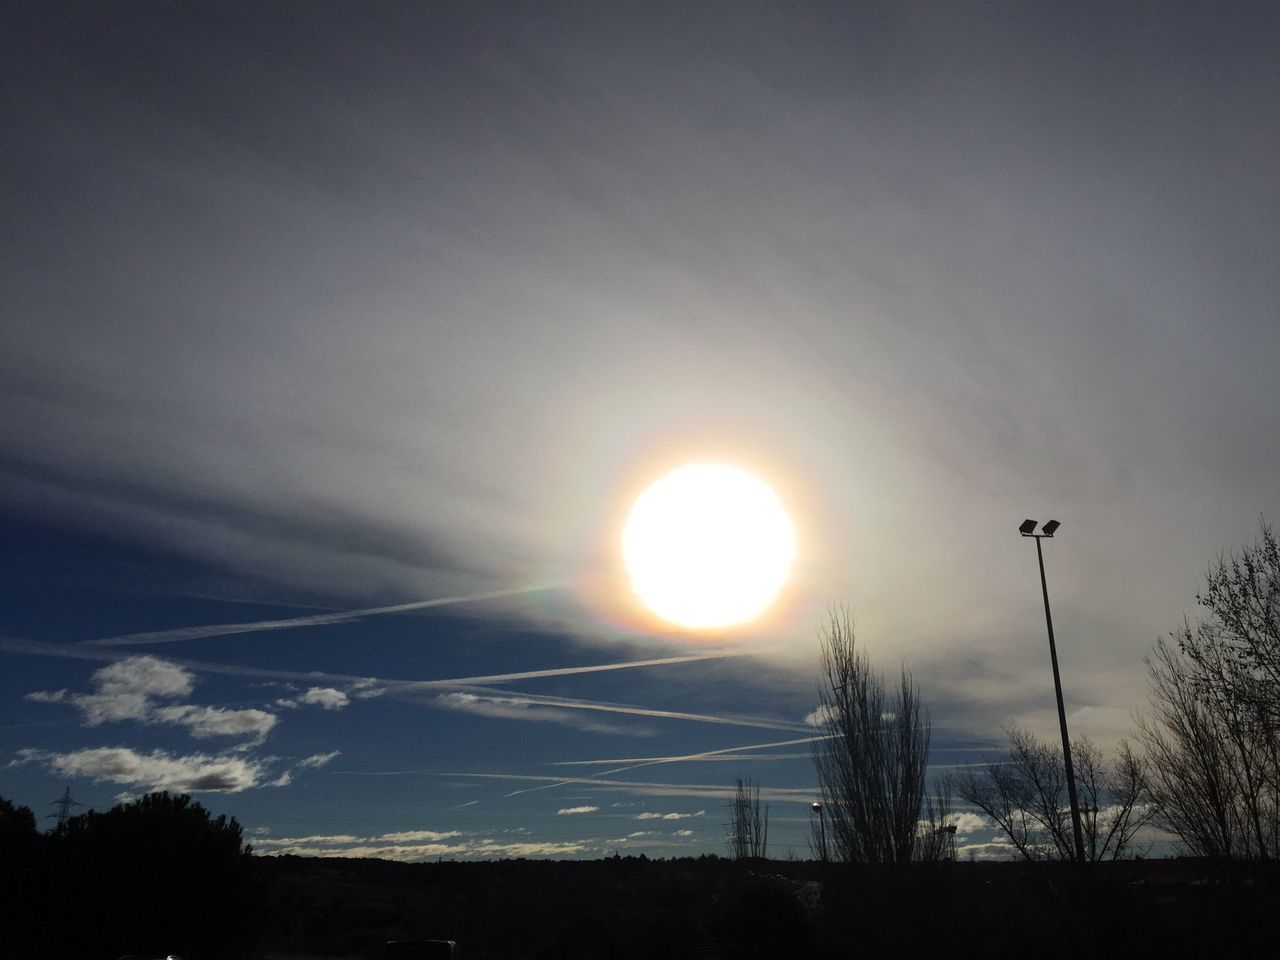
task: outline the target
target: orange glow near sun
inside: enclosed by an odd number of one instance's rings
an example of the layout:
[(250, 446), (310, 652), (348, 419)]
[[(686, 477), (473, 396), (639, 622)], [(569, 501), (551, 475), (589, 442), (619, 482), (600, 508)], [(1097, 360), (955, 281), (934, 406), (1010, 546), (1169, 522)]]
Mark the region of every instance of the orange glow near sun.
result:
[(673, 470), (643, 492), (632, 507), (623, 529), (622, 552), (633, 591), (654, 614), (671, 623), (692, 630), (709, 630), (750, 622), (770, 607), (788, 578), (795, 555), (794, 525), (774, 491), (755, 475), (736, 467), (718, 464), (694, 464)]

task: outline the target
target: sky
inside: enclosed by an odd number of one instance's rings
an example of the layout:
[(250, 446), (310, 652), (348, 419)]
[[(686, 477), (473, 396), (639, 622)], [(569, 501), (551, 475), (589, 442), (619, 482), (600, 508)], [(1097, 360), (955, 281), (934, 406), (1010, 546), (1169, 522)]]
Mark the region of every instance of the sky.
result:
[[(1024, 517), (1063, 523), (1044, 554), (1071, 733), (1109, 746), (1128, 735), (1147, 695), (1143, 656), (1190, 615), (1208, 564), (1280, 515), (1280, 271), (1278, 8), (1274, 4), (800, 3), (71, 4), (6, 4), (0, 15), (5, 200), (0, 226), (0, 794), (46, 815), (66, 788), (87, 809), (167, 788), (239, 819), (256, 850), (413, 858), (725, 853), (726, 794), (738, 777), (756, 779), (770, 808), (770, 853), (807, 857), (819, 630), (834, 604), (853, 609), (860, 644), (882, 671), (908, 665), (932, 716), (934, 775), (997, 750), (1009, 721), (1054, 738), (1056, 718), (1034, 548), (1016, 532)], [(765, 479), (792, 515), (797, 542), (792, 577), (765, 617), (741, 627), (692, 635), (642, 614), (621, 564), (620, 529), (636, 495), (684, 463), (732, 463)], [(960, 847), (985, 856), (991, 837), (973, 817), (962, 824)]]

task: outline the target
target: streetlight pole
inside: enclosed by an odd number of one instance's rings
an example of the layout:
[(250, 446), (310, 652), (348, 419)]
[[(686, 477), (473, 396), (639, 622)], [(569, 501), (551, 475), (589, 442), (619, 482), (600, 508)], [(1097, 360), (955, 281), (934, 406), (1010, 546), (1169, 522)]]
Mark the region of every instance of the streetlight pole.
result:
[(1055, 690), (1057, 707), (1061, 733), (1066, 776), (1071, 810), (1076, 859), (1080, 864), (1086, 860), (1081, 826), (1080, 813), (1058, 663), (1041, 544), (1043, 537), (1052, 537), (1060, 524), (1055, 520), (1051, 520), (1042, 525), (1040, 533), (1033, 533), (1037, 522), (1027, 519), (1019, 528), (1022, 536), (1035, 538), (1036, 544)]
[(825, 832), (825, 811), (822, 803), (814, 801), (811, 805), (811, 809), (819, 815), (820, 827), (820, 856), (823, 863), (826, 863), (828, 859), (827, 846)]

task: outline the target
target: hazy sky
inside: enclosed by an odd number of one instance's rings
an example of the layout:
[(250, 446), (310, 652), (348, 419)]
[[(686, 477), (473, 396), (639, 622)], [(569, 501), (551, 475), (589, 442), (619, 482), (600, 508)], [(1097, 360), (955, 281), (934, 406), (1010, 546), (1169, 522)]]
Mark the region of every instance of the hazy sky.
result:
[[(44, 812), (65, 787), (93, 807), (155, 787), (185, 790), (245, 823), (259, 849), (363, 851), (403, 857), (723, 852), (724, 790), (738, 775), (758, 778), (772, 801), (774, 852), (805, 854), (818, 626), (831, 603), (854, 607), (861, 641), (884, 669), (907, 660), (933, 713), (936, 765), (976, 759), (1011, 718), (1049, 736), (1057, 732), (1033, 546), (1016, 535), (1023, 517), (1063, 521), (1045, 552), (1072, 733), (1113, 743), (1145, 698), (1144, 652), (1193, 609), (1207, 563), (1280, 514), (1280, 226), (1279, 9), (1273, 4), (581, 3), (8, 4), (0, 17), (4, 207), (0, 225), (0, 556), (0, 793)], [(632, 497), (668, 468), (689, 461), (730, 461), (757, 472), (776, 488), (798, 525), (796, 575), (769, 618), (707, 644), (636, 619), (619, 569), (618, 530)], [(669, 661), (584, 674), (577, 667)]]

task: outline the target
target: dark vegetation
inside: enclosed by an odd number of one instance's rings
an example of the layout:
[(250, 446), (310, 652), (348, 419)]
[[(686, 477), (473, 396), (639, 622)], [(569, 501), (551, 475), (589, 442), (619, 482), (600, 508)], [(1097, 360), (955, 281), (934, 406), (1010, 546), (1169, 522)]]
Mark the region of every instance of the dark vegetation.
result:
[(29, 810), (0, 801), (0, 857), (4, 894), (2, 957), (158, 957), (177, 952), (187, 960), (226, 957), (378, 957), (385, 940), (397, 938), (457, 939), (470, 960), (493, 958), (795, 958), (952, 956), (967, 957), (1178, 957), (1274, 955), (1280, 946), (1280, 873), (1273, 862), (1194, 859), (1109, 861), (1088, 864), (1082, 885), (1074, 882), (1069, 863), (1053, 862), (854, 864), (707, 857), (666, 861), (631, 857), (579, 862), (521, 861), (405, 864), (373, 860), (253, 857), (244, 849), (236, 822), (213, 817), (187, 798), (158, 795), (107, 812), (74, 818), (61, 830), (41, 835)]
[(244, 845), (237, 821), (214, 816), (188, 797), (153, 794), (103, 813), (92, 812), (71, 818), (52, 833), (38, 833), (32, 812), (0, 798), (0, 888), (5, 891), (0, 919), (0, 957), (76, 957), (163, 956), (170, 953), (215, 959), (245, 956), (252, 949), (270, 909), (258, 863)]

